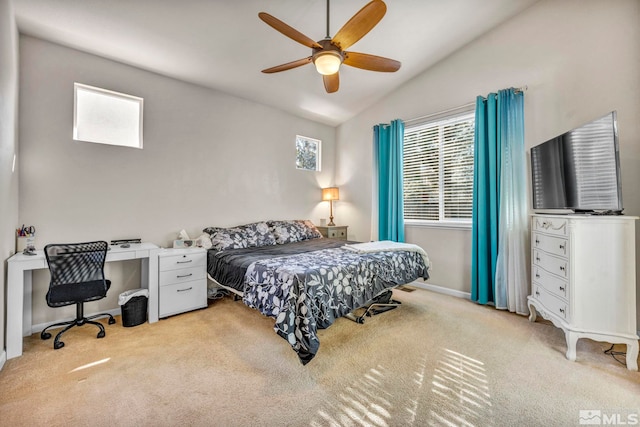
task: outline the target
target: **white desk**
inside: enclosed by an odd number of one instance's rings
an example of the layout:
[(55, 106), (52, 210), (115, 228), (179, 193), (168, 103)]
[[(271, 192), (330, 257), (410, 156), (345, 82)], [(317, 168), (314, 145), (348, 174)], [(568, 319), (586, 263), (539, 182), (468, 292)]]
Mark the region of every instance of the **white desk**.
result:
[[(32, 335), (32, 271), (38, 269), (44, 269), (48, 268), (43, 250), (38, 250), (35, 255), (29, 256), (19, 252), (8, 259), (7, 311), (6, 332), (6, 350), (8, 359), (22, 355), (23, 337)], [(122, 248), (116, 245), (111, 245), (106, 257), (106, 262), (141, 259), (141, 286), (149, 288), (148, 319), (150, 323), (158, 321), (158, 246), (150, 243), (133, 244), (128, 248)]]

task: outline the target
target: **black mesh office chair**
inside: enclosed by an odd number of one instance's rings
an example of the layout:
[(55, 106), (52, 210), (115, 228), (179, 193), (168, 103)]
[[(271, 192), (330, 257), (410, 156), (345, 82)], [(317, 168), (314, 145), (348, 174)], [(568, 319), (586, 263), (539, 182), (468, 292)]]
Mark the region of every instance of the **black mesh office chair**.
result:
[(96, 338), (102, 338), (106, 335), (102, 324), (91, 320), (100, 317), (109, 316), (108, 324), (114, 324), (115, 320), (112, 315), (105, 313), (84, 317), (84, 303), (105, 298), (111, 282), (104, 277), (104, 266), (108, 245), (106, 241), (95, 241), (82, 243), (60, 244), (48, 244), (44, 249), (51, 277), (49, 289), (46, 296), (47, 304), (51, 307), (58, 307), (76, 304), (76, 320), (57, 323), (45, 328), (41, 333), (41, 339), (45, 340), (51, 338), (51, 334), (46, 330), (54, 327), (68, 325), (56, 335), (54, 342), (54, 349), (62, 348), (64, 344), (60, 339), (61, 335), (74, 326), (81, 326), (87, 323), (96, 325), (100, 330)]

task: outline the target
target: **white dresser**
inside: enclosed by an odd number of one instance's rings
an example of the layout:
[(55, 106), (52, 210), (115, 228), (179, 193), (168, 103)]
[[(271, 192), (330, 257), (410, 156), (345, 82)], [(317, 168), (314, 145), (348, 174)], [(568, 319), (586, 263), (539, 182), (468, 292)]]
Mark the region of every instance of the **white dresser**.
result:
[(158, 316), (161, 318), (196, 309), (207, 307), (206, 251), (201, 248), (190, 248), (188, 249), (163, 249), (158, 252), (158, 265), (159, 305)]
[(530, 321), (535, 322), (537, 313), (564, 331), (567, 344), (566, 358), (576, 361), (576, 344), (578, 339), (587, 338), (598, 341), (627, 344), (627, 369), (637, 371), (638, 343), (636, 324), (635, 228), (636, 217), (622, 216), (554, 215), (532, 215), (531, 249), (532, 265), (532, 294), (528, 298)]

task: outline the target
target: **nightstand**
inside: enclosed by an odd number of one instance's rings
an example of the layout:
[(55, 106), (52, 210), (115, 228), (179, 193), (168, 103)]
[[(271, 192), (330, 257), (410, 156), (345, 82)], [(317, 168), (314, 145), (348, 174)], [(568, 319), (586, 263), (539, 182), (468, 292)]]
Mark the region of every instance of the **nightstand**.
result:
[(338, 239), (347, 240), (347, 230), (348, 226), (318, 226), (316, 227), (324, 237)]
[(158, 265), (159, 273), (158, 277), (159, 295), (159, 318), (165, 317), (201, 308), (207, 307), (206, 250), (202, 248), (189, 248), (187, 249), (163, 249), (158, 252)]

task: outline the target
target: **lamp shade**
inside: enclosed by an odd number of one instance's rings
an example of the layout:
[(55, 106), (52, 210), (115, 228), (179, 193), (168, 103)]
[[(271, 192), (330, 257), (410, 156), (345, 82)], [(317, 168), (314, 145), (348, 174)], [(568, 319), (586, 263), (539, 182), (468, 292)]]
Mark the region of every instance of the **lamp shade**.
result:
[(339, 188), (337, 187), (330, 187), (326, 188), (322, 188), (322, 200), (325, 201), (339, 200)]
[(317, 55), (314, 59), (314, 63), (318, 72), (323, 75), (331, 75), (336, 73), (339, 69), (342, 62), (341, 56), (337, 53), (332, 51), (324, 52)]

